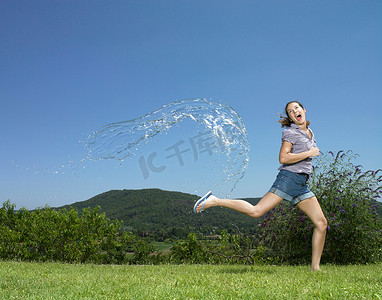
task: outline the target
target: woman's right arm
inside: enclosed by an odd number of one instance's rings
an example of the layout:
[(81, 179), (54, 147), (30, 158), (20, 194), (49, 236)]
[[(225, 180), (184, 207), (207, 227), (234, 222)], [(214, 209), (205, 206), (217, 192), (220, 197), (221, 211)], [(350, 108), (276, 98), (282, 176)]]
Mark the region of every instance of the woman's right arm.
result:
[(280, 164), (292, 164), (303, 160), (309, 157), (319, 156), (319, 148), (317, 147), (313, 147), (307, 151), (299, 153), (292, 153), (290, 152), (292, 148), (292, 143), (285, 141), (284, 141), (281, 146), (280, 152), (279, 155), (279, 160)]

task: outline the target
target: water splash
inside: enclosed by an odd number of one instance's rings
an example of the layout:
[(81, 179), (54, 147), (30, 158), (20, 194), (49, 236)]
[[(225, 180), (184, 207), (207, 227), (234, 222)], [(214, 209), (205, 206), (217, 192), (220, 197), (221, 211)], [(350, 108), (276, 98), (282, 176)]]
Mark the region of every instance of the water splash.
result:
[(109, 159), (116, 159), (120, 161), (130, 158), (137, 154), (141, 146), (150, 142), (155, 137), (167, 133), (170, 128), (184, 120), (192, 120), (209, 132), (210, 136), (218, 146), (213, 150), (220, 156), (224, 155), (223, 166), (221, 166), (225, 175), (225, 182), (232, 184), (231, 192), (235, 187), (237, 183), (244, 175), (248, 165), (249, 157), (249, 146), (246, 129), (242, 120), (233, 108), (223, 104), (214, 102), (204, 99), (187, 99), (165, 105), (154, 111), (136, 119), (120, 122), (110, 124), (102, 127), (87, 138), (85, 142), (88, 153), (88, 158), (92, 160)]

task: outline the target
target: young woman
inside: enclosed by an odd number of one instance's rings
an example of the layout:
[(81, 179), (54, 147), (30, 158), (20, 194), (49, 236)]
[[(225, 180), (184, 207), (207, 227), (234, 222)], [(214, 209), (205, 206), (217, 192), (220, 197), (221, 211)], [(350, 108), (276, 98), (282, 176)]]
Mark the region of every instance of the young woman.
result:
[(312, 221), (315, 226), (312, 241), (312, 255), (311, 270), (320, 270), (320, 261), (325, 241), (327, 226), (327, 221), (315, 196), (310, 190), (307, 185), (312, 169), (312, 157), (319, 156), (319, 150), (316, 144), (312, 130), (308, 127), (310, 123), (306, 119), (306, 111), (301, 103), (296, 101), (288, 102), (285, 108), (286, 117), (281, 116), (280, 124), (287, 129), (283, 131), (281, 148), (279, 154), (279, 161), (282, 165), (275, 181), (268, 193), (255, 206), (243, 200), (220, 199), (213, 195), (209, 192), (197, 201), (194, 207), (194, 212), (198, 213), (211, 207), (218, 206), (226, 207), (240, 212), (252, 217), (256, 218), (261, 216), (275, 207), (284, 199), (291, 202), (292, 205), (297, 205)]

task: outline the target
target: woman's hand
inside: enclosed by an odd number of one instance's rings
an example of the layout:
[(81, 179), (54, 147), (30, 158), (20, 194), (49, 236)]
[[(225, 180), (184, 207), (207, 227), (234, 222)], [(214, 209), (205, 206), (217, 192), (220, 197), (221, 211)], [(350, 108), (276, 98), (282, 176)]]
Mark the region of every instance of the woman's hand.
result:
[(310, 154), (309, 157), (313, 157), (318, 156), (320, 152), (318, 147), (313, 147), (309, 149)]

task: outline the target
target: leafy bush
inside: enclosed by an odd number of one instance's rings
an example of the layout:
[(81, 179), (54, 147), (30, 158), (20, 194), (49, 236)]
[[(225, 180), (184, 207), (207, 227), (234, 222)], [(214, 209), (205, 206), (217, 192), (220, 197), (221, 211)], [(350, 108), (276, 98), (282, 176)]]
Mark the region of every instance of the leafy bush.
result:
[(266, 248), (264, 247), (258, 246), (258, 241), (256, 236), (241, 233), (231, 234), (223, 231), (216, 241), (204, 244), (204, 247), (208, 253), (212, 256), (214, 262), (222, 263), (235, 264), (261, 264), (266, 262), (270, 262), (266, 253)]
[[(310, 183), (310, 187), (318, 199), (328, 222), (328, 228), (326, 242), (323, 254), (322, 261), (339, 264), (360, 263), (370, 263), (382, 260), (382, 220), (377, 209), (381, 207), (377, 200), (382, 192), (381, 180), (382, 182), (381, 170), (363, 172), (361, 165), (354, 165), (353, 161), (357, 156), (350, 151), (346, 152), (341, 151), (336, 154), (332, 152), (319, 156)], [(273, 256), (277, 258), (282, 262), (293, 264), (306, 263), (310, 262), (312, 230), (314, 226), (310, 220), (296, 207), (290, 207), (283, 203), (266, 215), (259, 228), (262, 243), (272, 251)]]
[(190, 233), (184, 241), (178, 241), (176, 245), (171, 248), (170, 262), (175, 263), (208, 263), (210, 260), (210, 256), (205, 249), (202, 244), (198, 239), (195, 233)]
[[(12, 259), (28, 261), (54, 261), (83, 263), (87, 262), (100, 263), (140, 263), (153, 249), (140, 242), (130, 233), (121, 231), (122, 223), (116, 220), (112, 222), (100, 211), (99, 207), (92, 209), (85, 207), (80, 215), (74, 208), (64, 209), (57, 211), (48, 207), (38, 209), (31, 211), (24, 209), (16, 211), (14, 205), (7, 200), (0, 209), (0, 259)], [(132, 259), (128, 258), (128, 252), (135, 251)]]
[(240, 233), (236, 234), (232, 234), (222, 231), (221, 235), (210, 239), (198, 239), (194, 233), (189, 234), (186, 240), (182, 241), (178, 241), (176, 245), (172, 247), (170, 257), (170, 262), (177, 263), (195, 263), (232, 264), (259, 264), (267, 262), (270, 262), (265, 254), (266, 250), (264, 247), (257, 247), (257, 241), (255, 236), (247, 235)]

